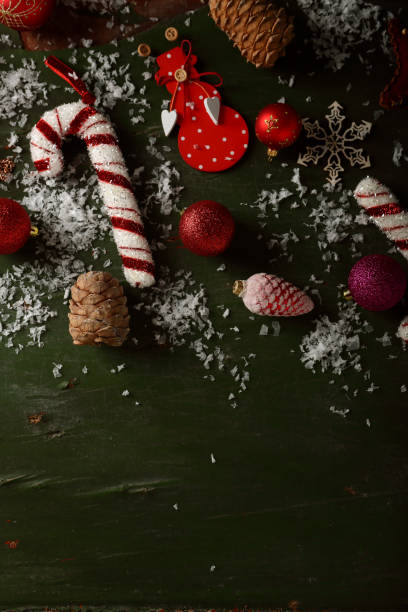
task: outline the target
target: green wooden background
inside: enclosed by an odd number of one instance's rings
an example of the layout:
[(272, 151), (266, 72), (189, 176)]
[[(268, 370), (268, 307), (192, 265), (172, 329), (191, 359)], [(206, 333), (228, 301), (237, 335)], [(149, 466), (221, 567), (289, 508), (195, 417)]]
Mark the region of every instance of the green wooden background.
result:
[[(384, 313), (363, 313), (376, 331), (365, 340), (364, 363), (381, 389), (373, 394), (363, 391), (350, 403), (340, 385), (361, 386), (361, 376), (349, 371), (331, 385), (332, 374), (312, 374), (299, 363), (299, 341), (312, 327), (313, 317), (325, 313), (336, 318), (336, 284), (344, 282), (353, 262), (346, 242), (338, 248), (342, 259), (327, 276), (315, 239), (301, 241), (293, 248), (294, 262), (279, 259), (272, 270), (303, 287), (312, 273), (327, 282), (320, 288), (324, 303), (310, 316), (282, 322), (279, 337), (259, 337), (260, 319), (253, 320), (230, 291), (234, 280), (264, 269), (270, 254), (256, 237), (259, 232), (254, 211), (239, 204), (253, 201), (259, 190), (288, 186), (303, 140), (279, 156), (289, 167), (267, 166), (264, 147), (252, 137), (248, 153), (239, 165), (224, 174), (211, 175), (196, 173), (180, 159), (175, 138), (169, 138), (169, 157), (180, 171), (185, 186), (180, 206), (205, 198), (219, 200), (233, 211), (238, 229), (233, 247), (218, 259), (202, 259), (172, 245), (155, 258), (173, 269), (188, 269), (207, 287), (213, 320), (226, 334), (222, 344), (231, 361), (251, 352), (258, 354), (251, 367), (251, 381), (235, 410), (227, 400), (232, 378), (219, 374), (213, 384), (202, 379), (206, 372), (187, 346), (171, 352), (153, 343), (150, 323), (138, 312), (133, 321), (141, 345), (112, 349), (77, 348), (72, 345), (61, 295), (54, 301), (61, 314), (49, 323), (45, 349), (27, 348), (18, 355), (0, 346), (1, 371), (0, 484), (0, 606), (2, 610), (64, 605), (132, 609), (138, 606), (168, 607), (284, 607), (296, 599), (302, 607), (374, 610), (401, 610), (407, 607), (407, 396), (400, 393), (400, 386), (407, 383), (408, 353), (403, 353), (396, 338), (388, 352), (375, 340), (386, 331), (394, 333), (404, 313), (403, 305)], [(351, 61), (335, 76), (317, 64), (303, 42), (302, 18), (297, 19), (297, 38), (274, 71), (257, 70), (246, 64), (202, 9), (186, 28), (183, 17), (173, 22), (192, 42), (202, 70), (217, 70), (224, 77), (223, 100), (244, 114), (251, 126), (260, 107), (285, 95), (301, 115), (322, 119), (329, 104), (336, 98), (354, 120), (371, 119), (382, 87), (389, 79), (393, 69), (381, 53), (372, 55), (375, 71), (368, 76), (358, 61)], [(384, 113), (363, 146), (372, 158), (372, 172), (393, 188), (402, 201), (407, 201), (406, 166), (392, 165), (392, 140), (408, 144), (406, 108)], [(153, 164), (143, 149), (149, 135), (156, 135), (164, 145), (159, 118), (160, 103), (167, 93), (150, 82), (148, 92), (152, 105), (145, 125), (130, 126), (125, 103), (110, 113), (131, 166)], [(131, 42), (119, 42), (120, 53), (129, 60), (135, 82), (141, 84), (142, 60), (129, 54), (141, 40), (149, 43), (156, 55), (169, 47), (161, 25)], [(308, 210), (282, 208), (273, 231), (286, 231), (290, 226), (303, 238)], [(374, 226), (364, 228), (364, 253), (387, 251), (389, 244)], [(52, 362), (64, 363), (64, 378), (79, 377), (75, 388), (61, 391), (52, 375)], [(304, 184), (321, 189), (324, 177), (322, 168), (300, 170)], [(0, 271), (32, 254), (29, 247), (16, 256), (0, 258)], [(114, 274), (122, 279), (120, 263), (113, 244), (106, 242)], [(364, 172), (347, 168), (343, 187), (353, 188)], [(38, 426), (30, 425), (26, 415), (45, 409), (48, 418)], [(277, 74), (286, 78), (297, 75), (293, 89), (277, 84)], [(50, 93), (50, 108), (64, 100), (62, 88)], [(331, 405), (351, 411), (345, 419), (328, 411)], [(223, 320), (218, 304), (231, 308), (231, 318)], [(3, 51), (17, 59), (29, 55), (24, 50)], [(241, 328), (239, 343), (228, 330), (233, 324)], [(127, 369), (113, 376), (110, 369), (125, 361)], [(26, 130), (39, 118), (39, 110), (33, 109)], [(137, 302), (139, 292), (126, 289), (131, 304)], [(3, 542), (19, 539), (18, 549), (10, 550)], [(43, 78), (57, 84), (59, 79), (44, 69)], [(79, 50), (78, 74), (88, 50)], [(42, 67), (43, 52), (29, 54)], [(3, 121), (0, 134), (7, 137), (11, 128)], [(398, 360), (387, 360), (387, 352), (399, 354)], [(132, 392), (128, 399), (120, 395), (125, 387)], [(215, 271), (225, 261), (226, 272)], [(80, 374), (86, 362), (90, 374)], [(19, 197), (11, 182), (10, 195)], [(57, 55), (67, 59), (69, 51)]]

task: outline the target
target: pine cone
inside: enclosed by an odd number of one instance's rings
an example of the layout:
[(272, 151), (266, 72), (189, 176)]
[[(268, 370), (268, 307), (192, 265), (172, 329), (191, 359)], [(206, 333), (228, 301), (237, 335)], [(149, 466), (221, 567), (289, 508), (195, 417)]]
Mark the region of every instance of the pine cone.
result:
[(80, 275), (71, 289), (71, 294), (69, 320), (69, 330), (75, 345), (99, 345), (103, 343), (113, 346), (121, 346), (127, 337), (129, 330), (129, 317), (127, 305), (127, 300), (122, 287), (117, 279), (105, 272), (93, 271)]
[(215, 22), (227, 35), (239, 49), (243, 56), (257, 67), (271, 68), (278, 58), (285, 54), (285, 47), (294, 38), (293, 17), (287, 15), (284, 8), (279, 8), (266, 0), (209, 0), (210, 13)]

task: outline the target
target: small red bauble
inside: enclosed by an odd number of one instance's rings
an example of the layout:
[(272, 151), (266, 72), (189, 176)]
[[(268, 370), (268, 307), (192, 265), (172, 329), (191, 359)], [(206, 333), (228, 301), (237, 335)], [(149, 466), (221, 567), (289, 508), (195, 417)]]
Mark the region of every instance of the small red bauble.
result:
[(255, 132), (258, 139), (264, 144), (268, 146), (268, 156), (274, 157), (280, 149), (290, 146), (297, 140), (302, 129), (302, 121), (295, 109), (288, 104), (284, 103), (274, 103), (267, 106), (260, 111), (255, 122)]
[(179, 235), (185, 247), (197, 255), (208, 256), (215, 256), (225, 251), (231, 243), (234, 234), (235, 224), (231, 214), (226, 207), (216, 202), (207, 200), (203, 200), (190, 205), (183, 213), (180, 220), (179, 229)]
[(348, 279), (349, 290), (353, 299), (361, 306), (367, 310), (374, 311), (382, 311), (391, 308), (401, 300), (405, 292), (407, 282), (406, 275), (401, 265), (391, 257), (380, 254), (366, 256), (362, 258), (353, 266)]
[(56, 0), (0, 0), (0, 23), (19, 31), (30, 30), (34, 30), (42, 26), (48, 19), (51, 15), (56, 4)]
[(0, 198), (0, 255), (9, 254), (14, 253), (24, 246), (30, 235), (31, 231), (31, 224), (29, 216), (24, 208), (17, 202), (11, 199), (4, 198)]

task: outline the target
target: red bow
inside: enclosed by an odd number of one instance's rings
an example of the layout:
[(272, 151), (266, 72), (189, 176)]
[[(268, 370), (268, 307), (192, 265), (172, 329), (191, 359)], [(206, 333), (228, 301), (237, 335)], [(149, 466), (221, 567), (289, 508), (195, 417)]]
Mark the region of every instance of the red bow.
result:
[[(220, 95), (216, 89), (222, 85), (222, 78), (217, 72), (205, 72), (199, 73), (194, 66), (198, 58), (192, 52), (191, 42), (187, 40), (183, 40), (180, 45), (160, 55), (157, 59), (159, 69), (155, 76), (156, 81), (158, 85), (165, 85), (168, 90), (172, 95), (169, 110), (171, 111), (175, 108), (179, 117), (183, 117), (186, 104), (203, 105), (204, 98), (215, 96), (220, 97)], [(215, 84), (208, 83), (201, 80), (201, 77), (213, 75), (218, 77), (219, 81)], [(186, 53), (183, 49), (187, 46)]]

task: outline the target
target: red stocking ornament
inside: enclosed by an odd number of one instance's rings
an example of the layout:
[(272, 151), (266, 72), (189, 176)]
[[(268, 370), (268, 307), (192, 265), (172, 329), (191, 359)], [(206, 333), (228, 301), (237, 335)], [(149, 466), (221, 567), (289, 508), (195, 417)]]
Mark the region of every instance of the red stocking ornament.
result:
[[(216, 73), (211, 72), (199, 73), (195, 67), (197, 56), (191, 53), (191, 43), (185, 40), (178, 46), (160, 55), (157, 59), (159, 69), (155, 76), (158, 85), (164, 85), (172, 95), (169, 110), (162, 111), (162, 122), (165, 135), (169, 135), (177, 122), (180, 127), (178, 138), (178, 144), (181, 157), (192, 167), (205, 172), (217, 172), (230, 168), (243, 156), (247, 149), (249, 134), (245, 119), (235, 110), (222, 104), (220, 95), (217, 89), (222, 83), (221, 77)], [(216, 75), (220, 81), (215, 85), (202, 81), (202, 76)]]

